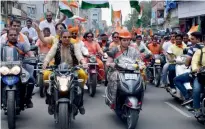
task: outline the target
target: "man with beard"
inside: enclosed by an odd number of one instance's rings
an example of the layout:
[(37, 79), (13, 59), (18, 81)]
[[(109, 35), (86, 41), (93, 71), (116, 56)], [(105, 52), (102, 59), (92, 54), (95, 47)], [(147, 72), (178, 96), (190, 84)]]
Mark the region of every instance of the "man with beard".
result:
[[(43, 29), (48, 27), (50, 30), (52, 36), (56, 36), (56, 32), (55, 27), (56, 23), (52, 18), (53, 15), (51, 11), (47, 11), (46, 16), (46, 20), (42, 21), (43, 22), (40, 22), (39, 26), (41, 31), (43, 31)], [(65, 20), (66, 16), (65, 15), (57, 22), (60, 23), (61, 23)]]

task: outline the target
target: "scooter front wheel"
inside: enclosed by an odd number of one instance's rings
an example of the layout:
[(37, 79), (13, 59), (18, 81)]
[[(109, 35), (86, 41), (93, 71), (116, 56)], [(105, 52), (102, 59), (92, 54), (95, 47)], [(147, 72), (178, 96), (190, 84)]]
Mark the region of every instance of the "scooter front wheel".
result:
[(135, 129), (138, 122), (139, 116), (139, 110), (128, 108), (127, 111), (127, 128), (130, 129)]

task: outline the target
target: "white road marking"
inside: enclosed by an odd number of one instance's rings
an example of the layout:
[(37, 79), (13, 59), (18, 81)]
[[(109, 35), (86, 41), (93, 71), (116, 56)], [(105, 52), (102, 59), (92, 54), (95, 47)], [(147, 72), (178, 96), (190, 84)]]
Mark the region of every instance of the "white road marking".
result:
[(168, 102), (164, 102), (178, 112), (184, 116), (189, 118), (192, 117), (177, 107), (172, 104)]

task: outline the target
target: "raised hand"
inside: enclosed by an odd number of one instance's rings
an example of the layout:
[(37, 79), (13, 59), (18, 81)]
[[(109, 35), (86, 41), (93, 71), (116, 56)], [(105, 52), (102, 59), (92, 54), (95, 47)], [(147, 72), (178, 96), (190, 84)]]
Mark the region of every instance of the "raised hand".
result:
[(34, 28), (35, 28), (37, 32), (40, 32), (40, 29), (37, 23), (33, 22), (32, 24)]

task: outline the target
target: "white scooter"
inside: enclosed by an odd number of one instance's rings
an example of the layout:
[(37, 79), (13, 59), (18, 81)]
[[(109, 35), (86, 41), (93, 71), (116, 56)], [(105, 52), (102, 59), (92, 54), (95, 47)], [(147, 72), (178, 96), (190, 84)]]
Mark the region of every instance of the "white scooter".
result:
[[(186, 56), (184, 55), (181, 56), (178, 56), (176, 59), (176, 77), (180, 75), (191, 71), (190, 68), (187, 68), (184, 63), (181, 62), (185, 62), (186, 58)], [(185, 101), (183, 100), (185, 100), (184, 97), (178, 88), (176, 86), (176, 93), (174, 94), (167, 89), (167, 90), (172, 96), (173, 97), (179, 100)], [(184, 83), (185, 88), (189, 91), (192, 90), (191, 84), (188, 82), (186, 83)]]

